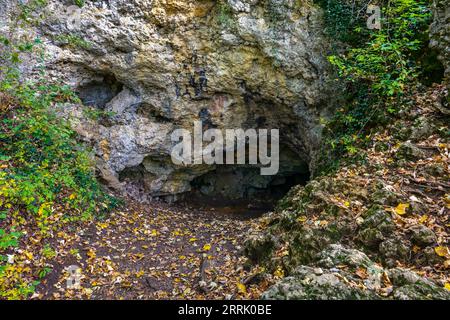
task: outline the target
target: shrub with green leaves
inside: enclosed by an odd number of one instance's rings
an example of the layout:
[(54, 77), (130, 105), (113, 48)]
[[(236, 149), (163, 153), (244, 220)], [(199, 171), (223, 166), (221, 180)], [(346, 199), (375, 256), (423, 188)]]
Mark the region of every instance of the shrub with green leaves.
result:
[[(368, 41), (361, 46), (352, 48), (342, 55), (332, 55), (329, 60), (338, 68), (340, 76), (353, 83), (360, 82), (369, 83), (373, 96), (385, 100), (403, 93), (406, 85), (412, 81), (415, 81), (420, 70), (415, 52), (422, 50), (427, 44), (427, 33), (432, 15), (429, 6), (429, 1), (405, 0), (392, 0), (382, 6), (382, 25), (381, 30), (371, 32)], [(358, 27), (354, 31), (359, 34), (362, 27)]]
[[(44, 239), (53, 232), (57, 232), (70, 222), (87, 221), (98, 215), (102, 215), (118, 203), (115, 199), (104, 192), (95, 177), (93, 159), (88, 149), (77, 141), (77, 136), (68, 123), (55, 114), (56, 107), (65, 103), (81, 103), (77, 96), (66, 86), (62, 86), (56, 83), (48, 83), (43, 72), (33, 80), (21, 75), (21, 61), (25, 57), (29, 60), (35, 60), (39, 63), (43, 50), (40, 40), (26, 37), (15, 37), (20, 32), (0, 35), (0, 298), (15, 299), (24, 298), (33, 293), (39, 278), (47, 274), (48, 270), (33, 271), (32, 266), (19, 263), (8, 263), (8, 254), (13, 252), (14, 248), (26, 245), (29, 236), (20, 230), (31, 228), (35, 237)], [(31, 24), (29, 16), (37, 16), (40, 8), (37, 4), (44, 5), (44, 1), (31, 1), (30, 6), (19, 6), (20, 12), (17, 16), (17, 26)], [(55, 255), (50, 246), (45, 246), (41, 253), (43, 258), (50, 259)]]
[[(364, 138), (372, 127), (386, 122), (398, 112), (410, 93), (417, 86), (428, 55), (428, 31), (432, 16), (430, 0), (401, 0), (381, 1), (377, 4), (381, 7), (381, 30), (369, 30), (366, 25), (368, 16), (365, 12), (368, 1), (329, 0), (325, 1), (319, 0), (319, 4), (324, 7), (327, 33), (340, 41), (335, 47), (344, 47), (344, 50), (329, 56), (329, 61), (335, 66), (338, 76), (345, 82), (346, 92), (344, 102), (333, 119), (326, 123), (325, 138), (334, 155), (326, 154), (324, 158), (335, 159), (345, 154), (356, 154), (358, 150), (357, 145), (364, 142)], [(355, 4), (362, 6), (355, 9)], [(437, 64), (434, 68), (441, 68)]]

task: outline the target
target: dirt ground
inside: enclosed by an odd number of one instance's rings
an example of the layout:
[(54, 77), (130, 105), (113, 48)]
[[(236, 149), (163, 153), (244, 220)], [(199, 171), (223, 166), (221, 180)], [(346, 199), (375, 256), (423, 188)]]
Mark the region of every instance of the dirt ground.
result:
[[(255, 269), (244, 268), (245, 259), (242, 255), (242, 244), (249, 230), (256, 222), (255, 217), (261, 213), (248, 210), (228, 208), (212, 209), (190, 208), (159, 203), (144, 205), (130, 201), (124, 210), (114, 212), (104, 220), (91, 223), (87, 228), (83, 226), (66, 234), (73, 234), (55, 244), (61, 249), (53, 262), (52, 271), (40, 284), (33, 298), (56, 299), (247, 299), (257, 298), (268, 283), (253, 284)], [(76, 266), (79, 271), (76, 275), (80, 281), (79, 287), (71, 288), (67, 286), (67, 280), (71, 278), (69, 272), (70, 266)]]

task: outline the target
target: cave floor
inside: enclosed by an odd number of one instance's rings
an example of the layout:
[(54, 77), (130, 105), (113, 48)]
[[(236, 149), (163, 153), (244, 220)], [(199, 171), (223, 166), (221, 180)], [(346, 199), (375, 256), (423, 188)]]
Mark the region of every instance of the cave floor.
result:
[[(244, 267), (245, 259), (242, 255), (242, 247), (244, 239), (252, 227), (256, 227), (258, 219), (252, 219), (252, 215), (234, 214), (221, 210), (190, 209), (186, 207), (157, 203), (145, 205), (136, 203), (130, 200), (125, 210), (115, 212), (102, 221), (93, 222), (87, 227), (81, 225), (79, 230), (71, 230), (65, 241), (55, 244), (59, 249), (60, 254), (54, 259), (52, 271), (37, 289), (36, 297), (48, 299), (229, 299), (255, 299), (271, 284), (266, 280), (254, 284), (255, 274), (259, 274), (256, 266), (251, 271)], [(68, 273), (65, 268), (76, 266), (81, 269), (81, 288), (67, 289)]]

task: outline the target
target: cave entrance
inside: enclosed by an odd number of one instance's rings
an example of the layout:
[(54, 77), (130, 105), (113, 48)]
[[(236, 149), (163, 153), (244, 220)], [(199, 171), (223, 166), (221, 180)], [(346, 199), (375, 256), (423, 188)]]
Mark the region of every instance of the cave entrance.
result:
[(291, 188), (297, 185), (305, 185), (310, 178), (310, 174), (308, 166), (305, 161), (301, 160), (290, 148), (282, 147), (280, 151), (280, 169), (278, 174), (274, 176), (261, 176), (259, 167), (246, 165), (226, 166), (219, 166), (215, 170), (194, 179), (191, 183), (192, 191), (183, 198), (182, 204), (190, 208), (213, 210), (219, 212), (240, 215), (244, 218), (254, 218), (273, 210), (277, 202), (285, 196)]
[[(258, 165), (219, 165), (208, 170), (202, 167), (203, 175), (195, 168), (182, 169), (172, 166), (171, 161), (164, 158), (146, 158), (142, 164), (123, 170), (119, 175), (119, 179), (124, 185), (127, 194), (131, 197), (147, 203), (160, 200), (178, 206), (181, 210), (186, 209), (207, 212), (214, 211), (220, 214), (229, 214), (238, 219), (251, 219), (273, 210), (277, 202), (287, 194), (292, 187), (306, 184), (310, 178), (308, 163), (286, 146), (280, 145), (280, 158), (278, 174), (273, 176), (263, 176)], [(173, 186), (179, 187), (181, 185), (187, 191), (173, 193)], [(159, 187), (155, 191), (154, 187)]]

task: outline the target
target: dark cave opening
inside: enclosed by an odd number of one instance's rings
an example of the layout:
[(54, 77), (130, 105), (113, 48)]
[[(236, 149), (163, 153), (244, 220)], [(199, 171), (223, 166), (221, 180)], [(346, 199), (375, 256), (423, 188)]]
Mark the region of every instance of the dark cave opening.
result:
[[(230, 177), (225, 177), (221, 168), (205, 175), (195, 179), (191, 184), (193, 190), (179, 202), (187, 207), (205, 210), (211, 210), (222, 213), (234, 214), (244, 216), (249, 218), (256, 217), (273, 210), (277, 202), (283, 198), (289, 191), (293, 187), (297, 185), (305, 185), (309, 180), (309, 173), (302, 172), (285, 175), (278, 175), (271, 178), (265, 186), (261, 185), (259, 186), (241, 185), (242, 188), (235, 189), (232, 184), (227, 186), (233, 189), (231, 193), (227, 192), (227, 188), (222, 184), (222, 188), (215, 193), (209, 193), (205, 188), (211, 190), (211, 184), (204, 180), (215, 179), (217, 185)], [(235, 176), (240, 176), (240, 168), (229, 168), (226, 173)], [(256, 168), (244, 168), (245, 172), (252, 172)], [(238, 195), (235, 191), (243, 191), (243, 193)]]
[(214, 170), (194, 179), (191, 183), (192, 191), (185, 196), (181, 202), (188, 207), (195, 208), (208, 209), (225, 213), (230, 213), (242, 215), (249, 217), (256, 217), (262, 214), (273, 210), (277, 202), (283, 198), (290, 190), (293, 187), (297, 185), (305, 185), (310, 179), (310, 173), (308, 165), (302, 160), (289, 148), (283, 147), (280, 152), (280, 170), (278, 174), (273, 176), (261, 176), (259, 166), (242, 165), (226, 166), (219, 166)]
[[(142, 164), (131, 168), (127, 168), (120, 173), (119, 179), (125, 186), (127, 194), (131, 197), (145, 202), (162, 201), (171, 203), (175, 202), (178, 206), (195, 210), (210, 211), (226, 214), (232, 214), (246, 219), (259, 216), (274, 209), (276, 203), (286, 195), (293, 186), (304, 185), (311, 179), (308, 164), (288, 147), (281, 145), (279, 173), (273, 176), (262, 176), (259, 165), (219, 165), (201, 175), (197, 173), (192, 175), (191, 168), (173, 170), (171, 164), (164, 159), (154, 159), (150, 157), (146, 158)], [(164, 187), (158, 191), (152, 189), (160, 180), (163, 175), (168, 183), (177, 179), (181, 176), (185, 177), (187, 186), (185, 193), (170, 194)]]
[(81, 85), (76, 91), (79, 97), (85, 106), (92, 106), (96, 107), (100, 109), (104, 109), (107, 104), (116, 96), (121, 92), (123, 88), (123, 84), (118, 81), (113, 74), (109, 74), (102, 76), (102, 80), (94, 80), (86, 84)]

